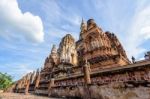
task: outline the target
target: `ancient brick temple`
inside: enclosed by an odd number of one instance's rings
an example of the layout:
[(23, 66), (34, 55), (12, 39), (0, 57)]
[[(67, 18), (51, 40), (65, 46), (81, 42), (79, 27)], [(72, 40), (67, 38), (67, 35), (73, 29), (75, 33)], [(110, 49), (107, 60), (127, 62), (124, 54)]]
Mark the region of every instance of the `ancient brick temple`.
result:
[[(145, 53), (145, 60), (133, 62), (132, 64), (129, 60), (123, 47), (114, 33), (109, 32), (105, 32), (95, 23), (94, 19), (89, 19), (86, 24), (82, 19), (82, 23), (81, 23), (79, 40), (75, 42), (75, 40), (70, 33), (63, 37), (57, 49), (56, 45), (53, 45), (52, 49), (49, 56), (45, 59), (44, 68), (35, 72), (28, 74), (21, 79), (17, 81), (14, 88), (14, 92), (22, 93), (26, 93), (26, 94), (30, 93), (58, 97), (75, 97), (89, 99), (95, 96), (92, 94), (94, 86), (94, 90), (97, 90), (99, 86), (106, 84), (113, 83), (123, 83), (124, 85), (123, 87), (143, 85), (145, 86), (149, 86), (150, 80), (150, 52)], [(97, 93), (99, 92), (94, 92)]]

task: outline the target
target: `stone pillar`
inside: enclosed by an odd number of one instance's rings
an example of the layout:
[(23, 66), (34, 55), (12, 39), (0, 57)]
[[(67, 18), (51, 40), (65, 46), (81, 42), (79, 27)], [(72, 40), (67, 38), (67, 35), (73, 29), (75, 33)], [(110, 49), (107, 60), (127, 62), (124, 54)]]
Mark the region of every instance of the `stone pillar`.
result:
[(28, 94), (28, 92), (30, 85), (30, 80), (32, 73), (28, 73), (30, 74), (27, 74), (26, 83), (25, 88), (25, 92), (23, 93)]
[(54, 83), (55, 79), (53, 77), (51, 80), (51, 86), (52, 88), (55, 84)]
[(51, 78), (49, 85), (49, 89), (55, 85), (54, 82), (55, 79), (53, 78)]
[(78, 62), (77, 58), (77, 54), (74, 50), (74, 54), (71, 55), (72, 59), (72, 63), (75, 65), (77, 65), (77, 60)]
[(19, 88), (19, 80), (16, 84), (16, 88), (15, 92), (17, 93)]
[(37, 76), (37, 78), (35, 82), (35, 86), (34, 89), (35, 89), (39, 86), (40, 78), (40, 72)]
[(22, 88), (22, 78), (19, 82), (18, 89), (19, 94), (20, 93)]
[(53, 78), (52, 77), (49, 83), (48, 90), (48, 96), (50, 96), (51, 88), (55, 86), (54, 81), (56, 80)]
[(25, 93), (27, 96), (29, 88), (30, 84), (30, 80), (28, 80), (25, 88)]
[(90, 73), (90, 65), (87, 61), (86, 59), (86, 62), (83, 68), (84, 68), (84, 76), (85, 84), (91, 84)]

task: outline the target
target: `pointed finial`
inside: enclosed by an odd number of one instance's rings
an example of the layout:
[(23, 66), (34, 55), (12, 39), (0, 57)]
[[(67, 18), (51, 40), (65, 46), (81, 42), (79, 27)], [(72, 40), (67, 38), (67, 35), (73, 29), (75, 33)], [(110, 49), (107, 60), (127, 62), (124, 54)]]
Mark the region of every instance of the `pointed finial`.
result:
[(80, 27), (81, 31), (85, 28), (86, 24), (84, 21), (83, 17), (82, 19), (81, 26)]
[(56, 53), (57, 51), (56, 45), (54, 43), (52, 47), (51, 53)]
[(82, 16), (81, 26), (85, 25), (86, 24)]
[(83, 16), (82, 18), (82, 22), (80, 23), (84, 23)]

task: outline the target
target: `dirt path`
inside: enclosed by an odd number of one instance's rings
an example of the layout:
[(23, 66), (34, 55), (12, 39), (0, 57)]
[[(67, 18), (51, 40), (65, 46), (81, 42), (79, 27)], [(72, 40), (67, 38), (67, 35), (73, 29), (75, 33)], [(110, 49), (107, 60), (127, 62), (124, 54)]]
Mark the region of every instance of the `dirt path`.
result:
[[(48, 97), (43, 97), (43, 96), (35, 96), (35, 95), (24, 95), (24, 94), (17, 94), (17, 93), (0, 93), (0, 99), (58, 99), (58, 98), (48, 98)], [(60, 99), (60, 98), (59, 99)]]

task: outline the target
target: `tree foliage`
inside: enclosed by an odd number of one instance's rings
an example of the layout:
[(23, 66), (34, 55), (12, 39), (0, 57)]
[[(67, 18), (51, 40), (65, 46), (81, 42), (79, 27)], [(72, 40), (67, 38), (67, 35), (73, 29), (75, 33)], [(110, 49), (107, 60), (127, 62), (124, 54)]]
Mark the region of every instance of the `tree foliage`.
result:
[(11, 86), (13, 82), (12, 79), (12, 77), (6, 73), (4, 73), (4, 74), (0, 72), (0, 89), (4, 90), (5, 89)]

